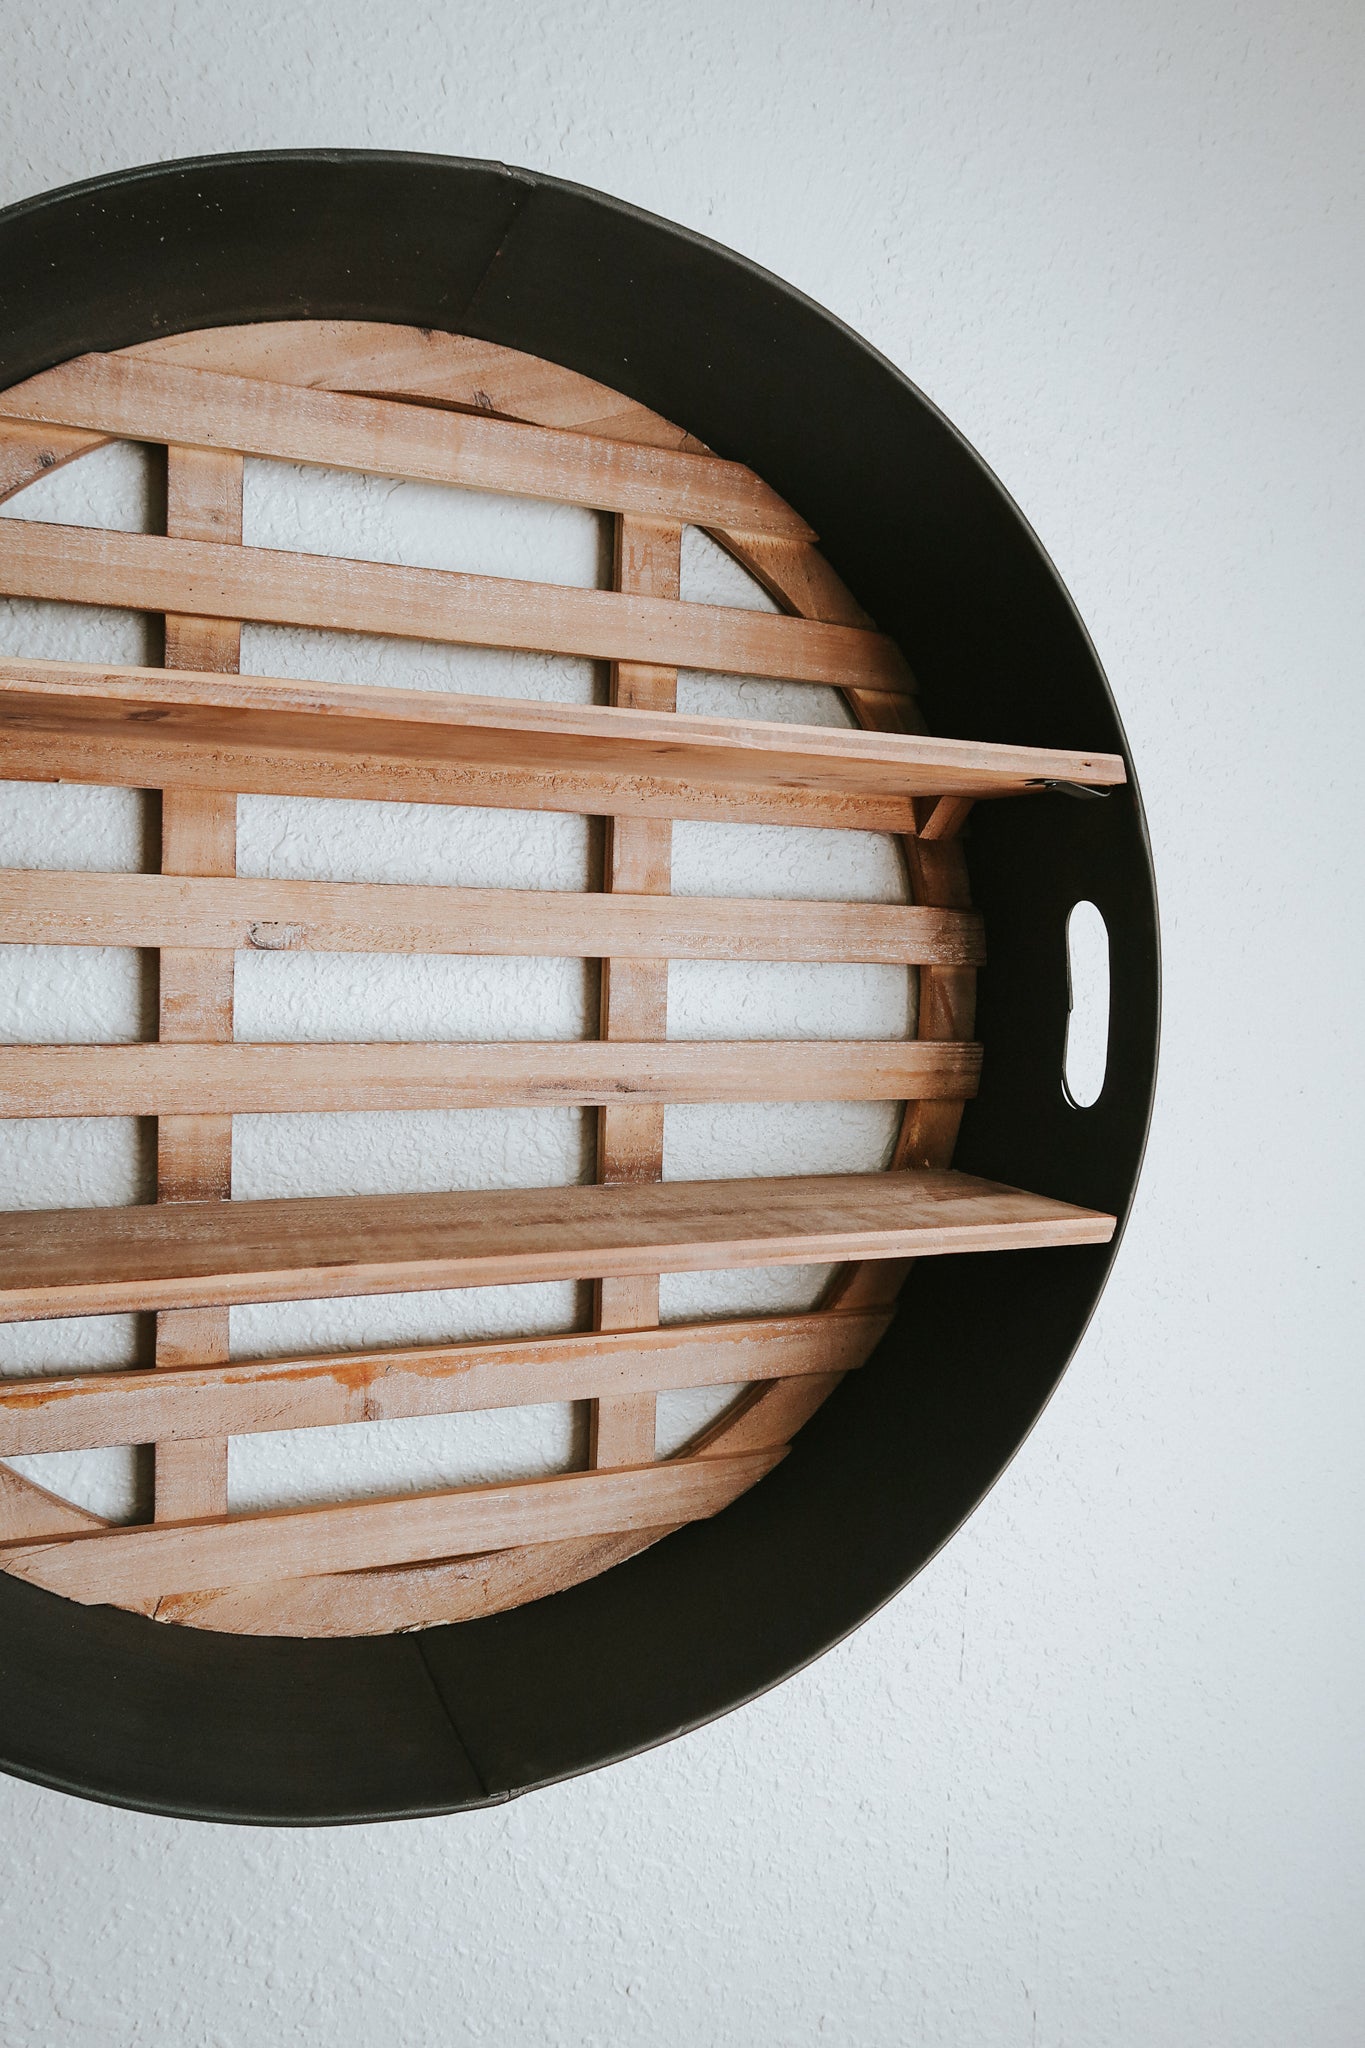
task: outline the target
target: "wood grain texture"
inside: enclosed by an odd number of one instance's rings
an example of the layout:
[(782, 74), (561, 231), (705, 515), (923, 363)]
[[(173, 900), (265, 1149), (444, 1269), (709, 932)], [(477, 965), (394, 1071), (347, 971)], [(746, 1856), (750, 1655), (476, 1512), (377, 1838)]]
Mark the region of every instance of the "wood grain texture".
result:
[[(601, 1106), (607, 1131), (602, 1178), (621, 1181), (656, 1179), (648, 1160), (661, 1158), (661, 1108), (668, 1102), (899, 1101), (913, 1095), (962, 1098), (976, 1093), (981, 1058), (979, 1046), (905, 1041), (612, 1042), (171, 1044), (0, 1046), (0, 1117), (152, 1116), (217, 1125), (237, 1114), (311, 1113), (552, 1105)], [(225, 1168), (198, 1194), (178, 1192), (175, 1199), (202, 1199), (224, 1192)], [(208, 1177), (185, 1166), (175, 1170), (178, 1191)]]
[(5, 518), (0, 524), (0, 590), (7, 594), (155, 612), (174, 612), (604, 659), (638, 661), (830, 685), (848, 682), (894, 691), (901, 676), (900, 659), (889, 641), (864, 629), (830, 626), (736, 608), (428, 569)]
[(918, 1171), (799, 1178), (493, 1190), (463, 1193), (183, 1203), (127, 1208), (15, 1212), (0, 1216), (0, 1320), (293, 1299), (681, 1271), (1108, 1242), (1114, 1217), (953, 1172)]
[(105, 1530), (0, 1549), (0, 1563), (16, 1576), (83, 1603), (142, 1601), (170, 1591), (194, 1592), (223, 1586), (473, 1554), (513, 1544), (558, 1541), (641, 1529), (714, 1515), (769, 1471), (784, 1452), (762, 1451), (604, 1472), (581, 1473), (456, 1491), (185, 1523)]
[[(233, 1032), (234, 955), (230, 949), (192, 948), (176, 942), (159, 952), (158, 1046), (134, 1050), (193, 1059), (211, 1048), (230, 1051)], [(157, 1197), (160, 1202), (228, 1200), (233, 1189), (231, 1116), (192, 1096), (145, 1113), (157, 1116)], [(238, 453), (169, 447), (166, 462), (167, 533), (183, 540), (241, 546), (244, 462)], [(162, 875), (233, 876), (236, 868), (236, 798), (229, 791), (165, 788), (160, 801)], [(228, 1449), (226, 1438), (157, 1446), (155, 1452), (155, 1520), (175, 1522), (228, 1512)], [(240, 667), (241, 622), (168, 612), (163, 629), (165, 667), (232, 674)], [(204, 1307), (161, 1311), (156, 1324), (157, 1367), (217, 1363), (229, 1355), (228, 1312), (224, 1307)]]
[(278, 952), (445, 953), (645, 960), (694, 959), (980, 965), (985, 957), (981, 920), (971, 912), (900, 905), (785, 899), (662, 897), (637, 894), (463, 889), (442, 886), (176, 877), (45, 870), (0, 870), (0, 944), (216, 948)]
[(884, 1313), (818, 1312), (611, 1333), (581, 1332), (563, 1335), (202, 1364), (176, 1360), (177, 1370), (122, 1370), (0, 1380), (0, 1458), (150, 1441), (168, 1442), (580, 1400), (653, 1395), (660, 1391), (843, 1372), (859, 1364), (886, 1325)]
[(560, 429), (181, 367), (159, 358), (116, 353), (75, 358), (0, 393), (0, 416), (64, 428), (83, 428), (107, 437), (217, 450), (567, 503), (654, 520), (735, 527), (811, 541), (807, 524), (749, 469), (714, 456), (653, 447)]
[[(616, 1041), (615, 1057), (637, 1057), (638, 1049), (619, 1042), (661, 1040), (667, 1035), (668, 962), (606, 957), (601, 965), (600, 1030), (604, 1042)], [(664, 1147), (664, 1105), (638, 1101), (602, 1106), (598, 1115), (597, 1176), (605, 1184), (634, 1184), (662, 1179)], [(604, 856), (604, 891), (665, 898), (671, 890), (672, 824), (667, 819), (609, 818)], [(676, 600), (680, 593), (681, 527), (622, 517), (616, 521), (613, 580), (616, 590)], [(599, 1469), (649, 1462), (655, 1454), (656, 1404), (652, 1393), (597, 1397), (589, 1412), (589, 1465)], [(659, 1275), (637, 1274), (597, 1279), (593, 1320), (602, 1331), (646, 1328), (659, 1320)], [(669, 713), (676, 712), (677, 669), (620, 661), (612, 666), (609, 681), (610, 702), (620, 708)]]
[[(88, 758), (93, 771), (102, 749), (113, 753), (116, 772), (90, 775), (95, 781), (123, 781), (117, 753), (127, 747), (140, 767), (162, 763), (160, 783), (226, 786), (223, 767), (194, 773), (195, 751), (219, 753), (232, 772), (256, 750), (279, 763), (275, 781), (320, 794), (348, 756), (393, 762), (394, 791), (421, 802), (422, 773), (448, 776), (450, 793), (425, 800), (473, 802), (457, 785), (461, 770), (504, 769), (510, 778), (500, 802), (513, 803), (516, 774), (595, 774), (609, 813), (651, 778), (687, 809), (690, 784), (757, 795), (816, 795), (815, 816), (830, 798), (884, 798), (876, 829), (915, 830), (912, 797), (952, 793), (986, 797), (1018, 795), (1048, 779), (1110, 786), (1125, 777), (1120, 757), (878, 732), (416, 691), (242, 677), (0, 657), (0, 734), (7, 774), (62, 775), (62, 748), (75, 753), (83, 736), (97, 741)], [(342, 793), (365, 792), (363, 779)], [(406, 766), (411, 787), (396, 780)]]

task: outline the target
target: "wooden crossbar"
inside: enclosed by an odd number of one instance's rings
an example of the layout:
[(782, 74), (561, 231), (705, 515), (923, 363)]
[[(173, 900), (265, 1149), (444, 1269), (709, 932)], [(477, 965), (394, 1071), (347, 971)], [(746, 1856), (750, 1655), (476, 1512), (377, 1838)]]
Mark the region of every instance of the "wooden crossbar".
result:
[(504, 578), (4, 518), (0, 523), (0, 588), (5, 594), (155, 612), (174, 612), (610, 660), (620, 659), (836, 686), (845, 683), (889, 690), (905, 689), (904, 665), (893, 643), (877, 633), (733, 608)]
[(415, 1496), (160, 1526), (121, 1528), (0, 1550), (0, 1566), (20, 1577), (82, 1602), (133, 1602), (171, 1592), (371, 1568), (400, 1562), (460, 1556), (527, 1543), (662, 1526), (716, 1514), (781, 1460), (783, 1450), (684, 1460), (610, 1473), (583, 1473)]
[(0, 1380), (0, 1458), (148, 1441), (179, 1441), (579, 1400), (636, 1398), (671, 1389), (730, 1385), (846, 1371), (860, 1365), (885, 1326), (885, 1314), (832, 1312), (641, 1329), (249, 1360), (164, 1371), (124, 1370)]
[(267, 952), (420, 953), (587, 958), (752, 960), (977, 966), (985, 959), (982, 926), (977, 914), (904, 905), (789, 899), (663, 897), (617, 892), (482, 890), (426, 885), (349, 883), (33, 870), (0, 870), (0, 944), (218, 948)]
[[(668, 962), (610, 955), (601, 962), (599, 1029), (613, 1063), (631, 1061), (630, 1041), (662, 1041), (668, 1033)], [(599, 1109), (596, 1164), (598, 1181), (627, 1185), (662, 1180), (664, 1156), (664, 1106), (638, 1099), (605, 1104)], [(607, 821), (603, 871), (603, 889), (666, 898), (671, 890), (672, 822), (613, 814)], [(622, 517), (615, 522), (613, 581), (616, 590), (677, 599), (681, 588), (681, 527)], [(589, 1411), (589, 1463), (597, 1469), (645, 1463), (655, 1456), (657, 1405), (652, 1395), (637, 1393), (596, 1398)], [(659, 1278), (655, 1273), (598, 1278), (594, 1291), (594, 1322), (604, 1332), (657, 1325), (659, 1318)], [(610, 701), (614, 707), (675, 714), (677, 693), (676, 668), (617, 661), (609, 672)]]
[[(259, 677), (226, 680), (222, 675), (0, 656), (0, 728), (6, 750), (21, 750), (27, 733), (46, 730), (166, 744), (179, 740), (231, 746), (233, 733), (289, 756), (295, 775), (306, 776), (308, 755), (376, 751), (417, 764), (515, 766), (596, 773), (610, 779), (624, 798), (638, 777), (774, 791), (792, 783), (823, 796), (1018, 795), (1051, 780), (1110, 786), (1125, 780), (1122, 757), (906, 734), (697, 716), (612, 706), (585, 706)], [(0, 520), (0, 543), (13, 521)]]
[(0, 725), (6, 745), (20, 745), (25, 731), (44, 722), (76, 733), (115, 722), (157, 734), (226, 736), (229, 722), (284, 749), (370, 748), (384, 743), (409, 758), (451, 762), (513, 763), (592, 769), (625, 782), (650, 772), (756, 789), (797, 779), (822, 794), (1013, 796), (1052, 780), (1111, 786), (1126, 779), (1121, 756), (921, 735), (690, 715), (612, 706), (587, 706), (251, 676), (227, 679), (220, 674), (0, 656)]
[(883, 1101), (976, 1094), (981, 1062), (980, 1046), (899, 1041), (673, 1041), (656, 1043), (548, 1041), (489, 1043), (280, 1043), (0, 1046), (0, 1117), (181, 1116), (500, 1107), (552, 1104), (595, 1106), (720, 1102)]
[[(223, 948), (191, 948), (179, 934), (158, 951), (158, 1047), (145, 1050), (193, 1058), (213, 1046), (230, 1050), (234, 1013), (234, 953)], [(157, 1110), (157, 1200), (170, 1202), (230, 1199), (232, 1189), (232, 1130), (230, 1117), (190, 1098)], [(174, 447), (167, 449), (167, 533), (192, 541), (241, 546), (244, 462), (234, 452)], [(228, 790), (170, 788), (160, 792), (161, 862), (163, 876), (232, 877), (236, 866), (236, 796)], [(176, 1521), (228, 1511), (228, 1447), (225, 1438), (156, 1447), (154, 1455), (154, 1506), (157, 1521)], [(240, 666), (241, 622), (168, 612), (163, 623), (165, 668), (234, 674)], [(228, 1311), (221, 1307), (163, 1310), (155, 1320), (155, 1360), (159, 1368), (216, 1363), (229, 1357)]]
[(745, 466), (718, 458), (539, 426), (176, 366), (153, 358), (89, 353), (0, 393), (0, 417), (92, 430), (101, 436), (215, 449), (393, 477), (430, 481), (659, 519), (811, 540), (811, 528)]

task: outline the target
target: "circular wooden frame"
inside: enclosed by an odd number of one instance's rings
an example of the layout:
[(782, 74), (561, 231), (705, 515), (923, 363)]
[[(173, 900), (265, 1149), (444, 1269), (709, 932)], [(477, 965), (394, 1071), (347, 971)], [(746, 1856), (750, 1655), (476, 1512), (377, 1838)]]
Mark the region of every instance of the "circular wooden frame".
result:
[[(1102, 675), (1045, 559), (991, 478), (913, 390), (826, 317), (730, 256), (588, 193), (488, 167), (394, 158), (294, 156), (164, 168), (54, 196), (0, 220), (12, 275), (32, 277), (41, 252), (80, 245), (84, 223), (103, 220), (110, 285), (82, 297), (77, 276), (2, 316), (7, 384), (27, 377), (31, 424), (10, 425), (0, 452), (11, 490), (94, 443), (94, 429), (41, 400), (76, 351), (292, 386), (438, 404), (662, 452), (724, 451), (725, 487), (740, 489), (739, 457), (788, 500), (746, 498), (730, 525), (693, 512), (795, 616), (842, 628), (871, 646), (870, 612), (913, 656), (931, 718), (978, 742), (991, 715), (1013, 744), (1122, 745)], [(681, 1462), (731, 1470), (727, 1512), (660, 1543), (671, 1522), (434, 1560), (124, 1602), (194, 1626), (174, 1631), (117, 1611), (109, 1581), (79, 1610), (41, 1588), (72, 1584), (12, 1548), (0, 1592), (34, 1658), (6, 1675), (10, 1767), (78, 1790), (168, 1809), (267, 1819), (341, 1818), (462, 1806), (605, 1760), (731, 1705), (840, 1634), (922, 1562), (1008, 1455), (1059, 1370), (1103, 1279), (1107, 1249), (921, 1263), (911, 1285), (921, 1355), (908, 1375), (902, 1320), (828, 1410), (838, 1371), (771, 1378)], [(1132, 781), (1104, 806), (1048, 798), (982, 812), (974, 850), (992, 942), (983, 1091), (962, 1133), (970, 1167), (1121, 1214), (1140, 1160), (1155, 1049), (1155, 904)], [(1059, 936), (1049, 924), (1084, 894), (1110, 919), (1116, 1003), (1109, 1076), (1099, 1104), (1078, 1116), (1056, 1086)], [(69, 1698), (56, 1730), (34, 1713), (59, 1678), (52, 1629), (136, 1675), (133, 1726), (107, 1748)], [(906, 851), (918, 904), (962, 913), (967, 891), (957, 826), (972, 792), (937, 784), (911, 809)], [(955, 1042), (971, 1034), (972, 965), (922, 963), (920, 1037)], [(876, 1263), (847, 1268), (825, 1313), (856, 1317), (870, 1342), (884, 1326), (903, 1271), (883, 1249)], [(904, 1458), (885, 1502), (938, 1442), (938, 1468), (898, 1527), (882, 1528), (848, 1487), (875, 1484), (888, 1427)], [(896, 1165), (946, 1167), (966, 1089), (910, 1104)], [(847, 696), (864, 728), (905, 732), (921, 724), (887, 652)], [(179, 532), (200, 543), (222, 529), (214, 476), (241, 435), (186, 461)], [(306, 1760), (288, 1728), (336, 1654), (349, 1661), (320, 1760)], [(401, 1646), (218, 1639), (210, 1630), (349, 1637), (458, 1620), (463, 1628), (423, 1634), (417, 1668)], [(219, 1735), (168, 1767), (144, 1738), (211, 1696)], [(11, 1474), (4, 1488), (11, 1540), (53, 1534), (31, 1552), (94, 1553), (32, 1523), (45, 1511)], [(211, 620), (177, 612), (186, 670), (224, 668)], [(283, 1719), (274, 1755), (253, 1771), (240, 1746), (247, 1718), (269, 1700)], [(368, 1712), (404, 1731), (390, 1769), (360, 1735)], [(647, 595), (650, 513), (607, 499), (625, 533), (637, 525)], [(648, 662), (618, 659), (625, 706), (649, 688)], [(936, 536), (905, 496), (911, 472), (939, 509)], [(432, 275), (445, 279), (439, 319), (418, 281), (423, 238)], [(856, 598), (801, 531), (803, 516), (821, 529)], [(899, 560), (914, 560), (932, 591), (906, 593)], [(176, 1520), (192, 1520), (198, 1439)], [(771, 1457), (821, 1408), (779, 1471)], [(1018, 1373), (1010, 1385), (1000, 1347), (1007, 1325)], [(564, 272), (571, 251), (598, 290)], [(636, 1327), (639, 1308), (601, 1328)]]
[[(112, 440), (109, 423), (166, 445), (169, 535), (240, 545), (241, 463), (282, 431), (274, 396), (295, 390), (366, 395), (384, 408), (283, 413), (284, 426), (330, 453), (348, 430), (372, 435), (374, 458), (439, 468), (443, 448), (430, 449), (429, 410), (407, 425), (416, 453), (394, 449), (405, 404), (548, 428), (556, 435), (521, 457), (531, 488), (562, 489), (563, 432), (583, 435), (586, 455), (608, 442), (706, 457), (702, 443), (640, 405), (569, 369), (492, 343), (383, 323), (288, 321), (192, 332), (55, 367), (0, 397), (0, 497), (7, 499)], [(692, 1514), (657, 1528), (527, 1544), (464, 1557), (110, 1600), (168, 1623), (263, 1635), (354, 1636), (464, 1621), (558, 1592), (658, 1542)], [(818, 1314), (784, 1318), (765, 1333), (727, 1319), (710, 1333), (731, 1358), (780, 1336), (787, 1374), (753, 1380), (743, 1401), (678, 1453), (687, 1460), (779, 1451), (883, 1332), (905, 1262), (876, 1260), (841, 1267)], [(710, 525), (707, 530), (792, 615), (872, 631), (871, 621), (807, 538)], [(128, 1441), (133, 1403), (145, 1376), (126, 1373), (45, 1383), (12, 1383), (25, 1449), (94, 1447), (74, 1412), (106, 1399), (114, 1441)], [(231, 1194), (231, 1118), (215, 1102), (202, 1115), (193, 1099), (159, 1118), (158, 1179), (163, 1201)], [(0, 1088), (11, 1113), (109, 1109), (110, 1063), (90, 1053), (0, 1052)], [(957, 914), (954, 934), (974, 929), (959, 831), (969, 800), (924, 798), (920, 828), (902, 838), (913, 903)], [(231, 953), (186, 944), (160, 949), (162, 1042), (231, 1029)], [(201, 1434), (192, 1414), (175, 1435), (156, 1439), (156, 1521), (173, 1523), (226, 1514), (225, 1437)], [(233, 797), (217, 790), (170, 786), (162, 792), (162, 872), (235, 873)], [(965, 1097), (948, 1091), (976, 1078), (969, 1058), (932, 1077), (946, 1091), (907, 1102), (891, 1166), (948, 1166)], [(976, 967), (921, 959), (918, 1038), (970, 1056)], [(616, 587), (675, 598), (679, 525), (619, 512)], [(227, 1365), (225, 1314), (172, 1308), (158, 1317), (157, 1357), (177, 1369), (176, 1391), (207, 1408), (211, 1389), (187, 1385), (191, 1368)], [(631, 1103), (600, 1108), (600, 1178), (636, 1182), (660, 1177), (662, 1126)], [(593, 1398), (593, 1470), (653, 1461), (653, 1392)], [(604, 1001), (620, 1038), (644, 1038), (664, 990), (668, 960), (604, 959)], [(608, 887), (667, 890), (669, 820), (626, 816), (614, 824)], [(93, 1530), (97, 1520), (0, 1465), (10, 1544)], [(237, 669), (240, 623), (181, 612), (167, 615), (166, 668), (226, 672)], [(613, 663), (611, 702), (637, 709), (673, 710), (677, 670)], [(843, 692), (861, 726), (895, 733), (923, 729), (912, 695), (851, 687)], [(635, 1330), (657, 1319), (657, 1279), (628, 1275), (596, 1315), (599, 1330)], [(87, 583), (69, 534), (46, 533), (63, 592), (78, 598)], [(70, 877), (71, 924), (60, 937), (94, 939), (90, 876)], [(280, 1428), (285, 1372), (271, 1361), (257, 1418)], [(213, 446), (185, 446), (183, 408), (195, 403), (217, 414), (200, 428)], [(306, 942), (277, 917), (251, 941), (274, 948)], [(450, 1383), (468, 1376), (471, 1346), (452, 1346)], [(374, 1360), (386, 1391), (408, 1353)], [(119, 1106), (155, 1116), (162, 1097), (150, 1091)], [(760, 907), (770, 918), (797, 905), (724, 905), (732, 918)], [(53, 882), (47, 875), (24, 878), (42, 890), (51, 935)], [(88, 1098), (72, 1101), (79, 1066), (89, 1071)], [(327, 1367), (355, 1374), (362, 1361), (344, 1356)], [(742, 1469), (746, 1485), (763, 1476), (762, 1460)], [(771, 1067), (784, 1047), (753, 1049)], [(433, 1347), (424, 1347), (422, 1378), (430, 1384)], [(669, 476), (652, 486), (666, 503)]]

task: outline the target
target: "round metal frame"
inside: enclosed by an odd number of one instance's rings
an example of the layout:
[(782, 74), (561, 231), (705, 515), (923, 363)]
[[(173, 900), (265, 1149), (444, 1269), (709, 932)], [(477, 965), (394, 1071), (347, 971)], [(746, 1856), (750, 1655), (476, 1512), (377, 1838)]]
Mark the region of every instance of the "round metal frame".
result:
[[(82, 1607), (0, 1574), (0, 1765), (17, 1775), (113, 1804), (256, 1825), (337, 1823), (445, 1812), (496, 1802), (651, 1747), (749, 1700), (827, 1650), (920, 1571), (994, 1483), (1048, 1400), (1103, 1288), (1114, 1245), (919, 1261), (880, 1349), (805, 1425), (783, 1465), (718, 1518), (697, 1522), (598, 1578), (511, 1612), (418, 1634), (339, 1641), (243, 1637), (165, 1626), (113, 1608)], [(824, 554), (914, 666), (929, 727), (961, 737), (1128, 753), (1096, 652), (1042, 547), (998, 481), (932, 404), (876, 352), (823, 310), (737, 255), (599, 193), (493, 163), (383, 153), (307, 151), (221, 157), (134, 170), (53, 193), (0, 213), (0, 386), (72, 356), (194, 328), (285, 318), (385, 320), (460, 332), (551, 359), (623, 391), (762, 475), (819, 530)], [(1160, 983), (1155, 887), (1137, 783), (1098, 803), (1059, 794), (977, 809), (968, 861), (991, 944), (977, 1011), (986, 1057), (981, 1094), (966, 1109), (955, 1165), (1126, 1217), (1139, 1171), (1155, 1079)], [(1077, 1110), (1060, 1080), (1068, 1003), (1065, 920), (1079, 898), (1098, 905), (1110, 933), (1112, 995), (1108, 1071), (1097, 1103)]]

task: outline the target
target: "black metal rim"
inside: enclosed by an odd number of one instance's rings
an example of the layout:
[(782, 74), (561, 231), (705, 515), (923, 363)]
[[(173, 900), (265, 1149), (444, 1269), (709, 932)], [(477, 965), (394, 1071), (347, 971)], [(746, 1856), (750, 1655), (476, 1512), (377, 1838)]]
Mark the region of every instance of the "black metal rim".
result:
[[(145, 1811), (258, 1824), (327, 1824), (448, 1812), (498, 1801), (649, 1748), (752, 1699), (834, 1645), (919, 1572), (996, 1481), (1049, 1399), (1103, 1289), (1114, 1247), (921, 1261), (879, 1351), (805, 1427), (779, 1471), (713, 1522), (696, 1524), (597, 1580), (513, 1613), (411, 1636), (338, 1642), (243, 1638), (165, 1627), (113, 1609), (82, 1608), (0, 1574), (0, 1768), (42, 1784)], [(355, 150), (221, 156), (131, 170), (45, 195), (0, 213), (0, 385), (73, 355), (192, 328), (280, 318), (382, 319), (467, 333), (554, 359), (624, 391), (752, 466), (809, 517), (835, 567), (914, 664), (932, 727), (960, 736), (1129, 752), (1097, 654), (1043, 548), (999, 482), (924, 395), (855, 334), (812, 302), (732, 252), (594, 191), (494, 163)], [(965, 1119), (957, 1164), (1127, 1216), (1140, 1168), (1155, 1080), (1159, 1006), (1157, 899), (1139, 793), (1133, 781), (1103, 804), (1054, 796), (978, 809), (969, 860), (991, 947), (979, 1004), (986, 1081)], [(1067, 1008), (1065, 918), (1079, 898), (1096, 902), (1110, 931), (1112, 1000), (1109, 1066), (1099, 1102), (1083, 1111), (1066, 1102), (1059, 1079)]]

